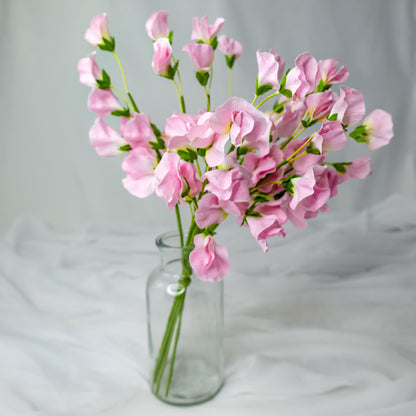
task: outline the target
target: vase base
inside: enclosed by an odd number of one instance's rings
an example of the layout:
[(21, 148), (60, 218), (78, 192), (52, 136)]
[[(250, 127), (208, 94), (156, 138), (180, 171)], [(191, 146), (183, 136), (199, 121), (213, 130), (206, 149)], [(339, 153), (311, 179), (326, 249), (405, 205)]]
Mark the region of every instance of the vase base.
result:
[[(166, 393), (166, 385), (168, 376), (165, 373), (158, 391), (155, 383), (152, 387), (152, 392), (158, 399), (166, 403), (183, 406), (199, 404), (207, 401), (213, 398), (220, 390), (223, 384), (223, 380), (218, 369), (206, 361), (198, 357), (176, 357), (173, 375), (167, 396)], [(169, 362), (165, 369), (169, 369)]]

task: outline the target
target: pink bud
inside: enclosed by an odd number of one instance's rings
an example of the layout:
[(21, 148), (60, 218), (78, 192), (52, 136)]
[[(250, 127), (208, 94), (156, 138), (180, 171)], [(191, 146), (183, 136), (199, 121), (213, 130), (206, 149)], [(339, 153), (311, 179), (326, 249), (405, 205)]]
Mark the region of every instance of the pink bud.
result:
[(280, 84), (279, 84), (284, 72), (285, 60), (279, 55), (271, 49), (269, 52), (261, 52), (259, 49), (256, 54), (258, 67), (258, 86), (267, 85), (271, 85), (275, 89), (279, 89)]
[(373, 150), (388, 144), (393, 136), (393, 127), (392, 116), (388, 113), (380, 109), (376, 109), (367, 116), (363, 121), (363, 123), (366, 128), (366, 143), (370, 150)]
[(344, 82), (348, 78), (349, 74), (348, 69), (344, 66), (337, 68), (338, 62), (332, 59), (325, 59), (327, 60), (322, 60), (318, 62), (319, 69), (320, 71), (321, 77), (326, 85), (331, 85), (331, 84)]
[(206, 72), (210, 70), (211, 65), (214, 58), (214, 52), (213, 48), (209, 45), (205, 44), (200, 44), (192, 43), (185, 46), (181, 51), (188, 53), (191, 58), (195, 68), (197, 71)]
[(213, 25), (209, 25), (207, 15), (199, 19), (197, 17), (193, 18), (193, 30), (191, 36), (191, 40), (196, 40), (196, 41), (200, 40), (208, 44), (210, 43), (212, 39), (216, 36), (221, 29), (225, 21), (223, 18), (217, 18)]
[(154, 54), (152, 62), (152, 67), (155, 74), (162, 76), (167, 76), (168, 72), (170, 66), (172, 53), (172, 48), (167, 38), (161, 38), (155, 41), (153, 45), (154, 49)]
[(103, 13), (102, 15), (98, 15), (94, 17), (91, 21), (90, 27), (87, 30), (85, 34), (85, 39), (90, 43), (95, 46), (104, 43), (103, 38), (111, 40), (109, 33), (107, 19), (107, 14)]
[(242, 46), (237, 40), (231, 39), (224, 35), (222, 35), (222, 36), (218, 38), (218, 44), (219, 48), (222, 53), (230, 58), (234, 55), (237, 59), (238, 58), (242, 55), (243, 51), (243, 47)]
[(154, 13), (150, 16), (146, 22), (145, 26), (147, 33), (151, 39), (156, 40), (160, 38), (168, 38), (170, 31), (167, 23), (167, 19), (170, 12), (164, 11), (159, 11)]
[(96, 80), (100, 78), (101, 74), (101, 71), (95, 61), (95, 57), (96, 53), (94, 52), (87, 57), (83, 58), (79, 60), (77, 68), (79, 73), (80, 83), (87, 86), (92, 87), (96, 86)]
[(116, 156), (122, 153), (120, 147), (127, 144), (125, 140), (113, 129), (109, 126), (102, 120), (99, 117), (94, 123), (89, 132), (90, 143), (95, 149), (99, 156), (106, 157), (111, 157)]
[(295, 67), (291, 69), (287, 76), (286, 84), (286, 88), (292, 92), (294, 98), (302, 98), (315, 89), (319, 79), (319, 71), (316, 59), (307, 52), (305, 52), (297, 57), (295, 61)]
[(88, 106), (89, 110), (95, 112), (99, 118), (105, 118), (111, 115), (111, 112), (117, 110), (121, 110), (122, 108), (117, 98), (112, 92), (110, 88), (102, 89), (93, 88), (88, 98)]
[(345, 166), (345, 173), (342, 175), (345, 180), (352, 178), (360, 179), (364, 179), (366, 177), (371, 174), (371, 165), (369, 157), (362, 157), (355, 160), (350, 164)]

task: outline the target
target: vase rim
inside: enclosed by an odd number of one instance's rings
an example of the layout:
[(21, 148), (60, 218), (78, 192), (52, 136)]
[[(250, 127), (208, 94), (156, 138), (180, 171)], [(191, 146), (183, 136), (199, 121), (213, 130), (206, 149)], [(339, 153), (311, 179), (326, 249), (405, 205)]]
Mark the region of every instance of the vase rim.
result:
[[(177, 231), (169, 231), (161, 233), (157, 236), (155, 241), (158, 248), (179, 249), (179, 250), (184, 249), (193, 249), (193, 246), (185, 247), (187, 246), (183, 247), (180, 246), (179, 237), (179, 232)], [(184, 239), (186, 239), (186, 235), (185, 234)]]

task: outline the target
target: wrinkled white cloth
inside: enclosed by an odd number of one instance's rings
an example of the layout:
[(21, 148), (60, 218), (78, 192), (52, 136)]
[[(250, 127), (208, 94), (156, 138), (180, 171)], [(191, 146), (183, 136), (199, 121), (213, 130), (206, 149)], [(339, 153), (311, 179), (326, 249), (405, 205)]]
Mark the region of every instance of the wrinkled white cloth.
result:
[(363, 416), (414, 416), (416, 412), (416, 201), (394, 195), (383, 202), (357, 214), (322, 214), (304, 230), (289, 229), (287, 239), (272, 239), (269, 253), (263, 254), (247, 230), (230, 223), (219, 229), (218, 241), (227, 245), (233, 269), (225, 280), (225, 332), (226, 382), (220, 393), (212, 401), (193, 407), (175, 407), (164, 404), (151, 395), (147, 382), (148, 367), (145, 304), (145, 281), (152, 268), (157, 265), (159, 256), (153, 239), (162, 230), (123, 223), (105, 226), (90, 223), (72, 234), (58, 233), (34, 218), (20, 218), (0, 240), (0, 416), (76, 416), (185, 415), (189, 414), (208, 415)]

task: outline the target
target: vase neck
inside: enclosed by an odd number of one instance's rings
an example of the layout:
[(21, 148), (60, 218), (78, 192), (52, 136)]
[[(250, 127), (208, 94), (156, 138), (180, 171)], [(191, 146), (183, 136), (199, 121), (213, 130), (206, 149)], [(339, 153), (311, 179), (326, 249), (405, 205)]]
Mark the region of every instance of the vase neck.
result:
[(162, 268), (173, 273), (181, 275), (183, 272), (183, 264), (189, 264), (189, 255), (193, 248), (191, 247), (186, 247), (182, 248), (180, 244), (180, 239), (178, 233), (172, 232), (167, 232), (160, 235), (156, 238), (156, 245), (159, 250), (161, 258), (161, 262)]

